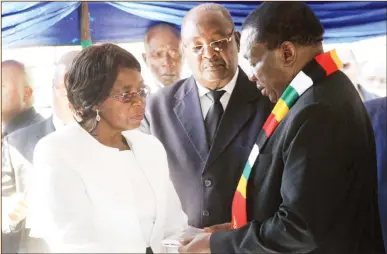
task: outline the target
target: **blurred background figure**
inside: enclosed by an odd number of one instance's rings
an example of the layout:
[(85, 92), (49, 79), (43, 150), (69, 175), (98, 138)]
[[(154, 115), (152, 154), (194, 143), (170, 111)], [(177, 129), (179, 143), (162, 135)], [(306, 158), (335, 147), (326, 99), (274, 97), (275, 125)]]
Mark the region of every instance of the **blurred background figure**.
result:
[(181, 79), (182, 65), (182, 55), (180, 45), (180, 33), (175, 26), (167, 23), (157, 23), (149, 28), (146, 33), (144, 40), (144, 48), (143, 59), (147, 67), (150, 71), (155, 83), (151, 86), (153, 93), (159, 89), (173, 84)]
[[(2, 210), (2, 253), (15, 253), (18, 249), (18, 241), (14, 241), (13, 235), (9, 233), (15, 229), (16, 223), (9, 223), (10, 218), (7, 213), (15, 208), (23, 210), (23, 205), (21, 205), (19, 198), (14, 195), (16, 193), (6, 184), (12, 182), (12, 178), (7, 172), (11, 166), (11, 162), (8, 155), (9, 151), (7, 143), (4, 138), (8, 135), (18, 130), (43, 120), (44, 119), (41, 115), (37, 113), (33, 106), (33, 90), (28, 81), (28, 77), (24, 64), (14, 60), (2, 61), (2, 93), (1, 100), (2, 122)], [(24, 216), (21, 210), (18, 214), (14, 214), (12, 220), (18, 220)]]
[(26, 190), (26, 184), (28, 180), (28, 174), (32, 174), (33, 153), (36, 145), (40, 139), (69, 123), (73, 121), (73, 116), (69, 106), (69, 102), (65, 90), (64, 78), (66, 70), (71, 66), (73, 60), (80, 51), (70, 51), (62, 56), (55, 66), (55, 70), (52, 82), (52, 106), (53, 112), (51, 116), (40, 122), (18, 130), (10, 134), (4, 138), (4, 145), (6, 148), (3, 156), (9, 163), (2, 167), (2, 196), (3, 200), (8, 200), (3, 208), (3, 214), (10, 217), (4, 219), (2, 224), (7, 225), (3, 231), (3, 246), (13, 248), (6, 251), (9, 252), (42, 252), (45, 248), (44, 241), (29, 236), (29, 230), (25, 226), (25, 213), (16, 215), (16, 210), (26, 208), (23, 204), (23, 198), (15, 201), (16, 197), (23, 197)]
[(374, 131), (376, 144), (377, 161), (378, 177), (378, 192), (379, 204), (380, 218), (385, 248), (387, 252), (387, 97), (383, 97), (365, 102), (365, 106), (370, 116)]
[(363, 88), (368, 90), (370, 94), (375, 95), (365, 98), (365, 101), (377, 98), (386, 96), (386, 63), (385, 54), (381, 53), (383, 57), (374, 55), (370, 55), (370, 57), (361, 65), (360, 76), (360, 84), (362, 84)]
[(368, 101), (366, 100), (374, 99), (380, 97), (375, 94), (374, 94), (367, 89), (365, 88), (367, 84), (362, 83), (361, 80), (361, 71), (362, 71), (359, 63), (357, 60), (353, 51), (349, 46), (344, 46), (337, 49), (338, 53), (341, 58), (343, 65), (342, 71), (346, 74), (354, 85), (363, 101)]
[(17, 130), (38, 122), (43, 120), (43, 117), (36, 112), (33, 106), (33, 90), (28, 81), (28, 78), (25, 67), (21, 62), (13, 60), (2, 61), (2, 94), (1, 101), (2, 123), (2, 131), (3, 137)]

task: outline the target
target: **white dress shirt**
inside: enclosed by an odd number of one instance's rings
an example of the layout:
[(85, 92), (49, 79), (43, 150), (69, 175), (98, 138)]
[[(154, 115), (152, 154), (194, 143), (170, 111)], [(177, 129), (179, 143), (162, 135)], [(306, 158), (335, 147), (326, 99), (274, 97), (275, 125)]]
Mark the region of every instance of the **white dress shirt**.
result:
[[(212, 99), (208, 96), (208, 92), (211, 91), (203, 85), (196, 81), (202, 111), (203, 119), (205, 119), (207, 114), (213, 103)], [(239, 72), (239, 68), (237, 68), (236, 72), (233, 77), (228, 84), (227, 84), (222, 88), (218, 90), (220, 91), (222, 90), (227, 91), (221, 96), (220, 101), (223, 107), (224, 112), (225, 111), (231, 96), (233, 90), (234, 90)]]
[(154, 252), (165, 252), (162, 246), (161, 241), (187, 227), (187, 217), (182, 211), (180, 202), (170, 179), (166, 153), (161, 143), (154, 137), (135, 130), (122, 133), (132, 150), (123, 151), (105, 146), (100, 143), (75, 122), (47, 136), (40, 140), (36, 147), (34, 155), (34, 176), (28, 197), (29, 213), (27, 217), (32, 236), (44, 238), (52, 252), (71, 253), (91, 252), (118, 253), (127, 253), (131, 252), (144, 253), (146, 248), (150, 246)]

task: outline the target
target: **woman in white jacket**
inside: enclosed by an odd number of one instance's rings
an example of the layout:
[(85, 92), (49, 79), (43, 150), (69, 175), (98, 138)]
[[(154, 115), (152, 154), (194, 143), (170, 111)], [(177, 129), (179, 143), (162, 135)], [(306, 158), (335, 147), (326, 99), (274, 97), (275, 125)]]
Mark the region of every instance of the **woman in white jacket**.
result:
[(144, 114), (145, 100), (149, 92), (142, 79), (140, 65), (132, 54), (113, 44), (105, 44), (86, 48), (79, 54), (66, 74), (66, 89), (70, 104), (77, 121), (43, 138), (37, 145), (34, 155), (34, 178), (28, 196), (28, 203), (30, 211), (28, 219), (33, 234), (44, 239), (52, 252), (67, 253), (71, 252), (136, 253), (163, 252), (161, 241), (187, 227), (187, 219), (182, 210), (178, 197), (170, 180), (166, 154), (162, 144), (155, 138), (137, 131)]

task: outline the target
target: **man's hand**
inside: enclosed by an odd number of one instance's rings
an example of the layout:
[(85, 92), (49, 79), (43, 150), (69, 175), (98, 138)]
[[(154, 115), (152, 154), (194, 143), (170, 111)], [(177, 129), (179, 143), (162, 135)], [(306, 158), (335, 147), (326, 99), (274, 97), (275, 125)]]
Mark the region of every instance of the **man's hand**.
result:
[(209, 233), (211, 233), (219, 231), (226, 231), (231, 229), (231, 223), (226, 223), (222, 224), (214, 225), (210, 227), (206, 227), (204, 228), (204, 232)]
[(210, 238), (212, 233), (201, 233), (203, 234), (199, 234), (194, 237), (185, 239), (181, 241), (182, 245), (179, 249), (178, 248), (179, 253), (211, 253), (210, 248)]

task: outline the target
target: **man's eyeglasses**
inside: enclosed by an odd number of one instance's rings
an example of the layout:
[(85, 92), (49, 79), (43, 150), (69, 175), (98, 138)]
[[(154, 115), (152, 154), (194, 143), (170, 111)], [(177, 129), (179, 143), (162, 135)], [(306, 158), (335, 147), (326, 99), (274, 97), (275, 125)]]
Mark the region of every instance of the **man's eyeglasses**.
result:
[(234, 29), (233, 29), (230, 35), (227, 37), (223, 39), (218, 40), (208, 43), (210, 44), (198, 45), (191, 47), (191, 49), (193, 53), (198, 55), (203, 53), (204, 48), (209, 46), (214, 50), (217, 52), (222, 52), (227, 46), (229, 42), (231, 42), (233, 34), (234, 34)]
[(141, 97), (139, 98), (145, 98), (149, 96), (150, 92), (150, 88), (147, 86), (143, 87), (142, 87), (139, 92), (130, 92), (132, 93), (127, 92), (119, 94), (110, 94), (109, 97), (113, 99), (122, 103), (127, 103), (131, 101), (135, 98)]

